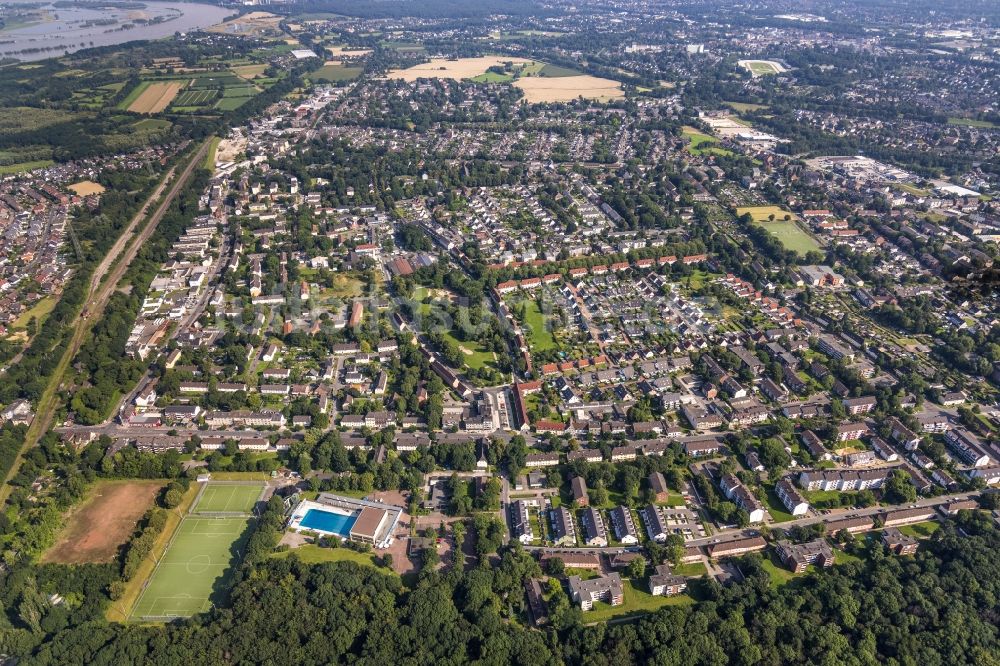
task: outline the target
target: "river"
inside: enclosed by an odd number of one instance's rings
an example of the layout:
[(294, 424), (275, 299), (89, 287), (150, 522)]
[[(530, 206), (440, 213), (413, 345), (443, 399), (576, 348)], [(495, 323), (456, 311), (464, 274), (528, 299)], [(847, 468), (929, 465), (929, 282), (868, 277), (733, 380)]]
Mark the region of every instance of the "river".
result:
[[(0, 57), (14, 57), (24, 61), (40, 60), (91, 47), (113, 45), (130, 41), (157, 39), (214, 25), (235, 12), (218, 6), (185, 2), (162, 2), (141, 0), (141, 8), (123, 8), (80, 5), (71, 7), (56, 6), (41, 0), (0, 0), (0, 7), (7, 8), (8, 26), (0, 31)], [(16, 14), (27, 11), (31, 14)], [(15, 15), (9, 13), (13, 8)]]

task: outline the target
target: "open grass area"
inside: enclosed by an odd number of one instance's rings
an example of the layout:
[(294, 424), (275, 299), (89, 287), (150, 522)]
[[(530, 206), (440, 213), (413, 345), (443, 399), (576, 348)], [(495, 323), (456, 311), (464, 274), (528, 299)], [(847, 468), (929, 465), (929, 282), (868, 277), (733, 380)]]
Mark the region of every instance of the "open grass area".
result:
[(792, 580), (797, 574), (784, 567), (776, 555), (772, 550), (763, 555), (762, 567), (768, 574), (770, 578), (770, 588), (776, 589)]
[(695, 128), (689, 126), (685, 126), (681, 135), (689, 141), (687, 148), (688, 152), (694, 155), (707, 155), (711, 154), (722, 155), (733, 155), (732, 151), (715, 146), (720, 142), (717, 138), (699, 131)]
[(773, 487), (768, 487), (766, 496), (768, 507), (768, 511), (774, 521), (779, 523), (789, 521), (793, 519), (792, 515), (788, 513), (781, 501), (775, 493)]
[(35, 318), (38, 328), (44, 321), (54, 308), (58, 301), (58, 297), (50, 295), (43, 298), (36, 303), (17, 318), (13, 324), (13, 328), (24, 328), (32, 318)]
[(262, 484), (249, 482), (245, 484), (237, 484), (231, 483), (219, 484), (208, 482), (192, 510), (192, 513), (238, 513), (247, 514), (251, 511), (261, 495), (263, 488)]
[(514, 76), (511, 74), (503, 74), (489, 71), (472, 78), (471, 81), (478, 83), (507, 83), (514, 80)]
[(221, 141), (221, 137), (214, 137), (212, 139), (205, 159), (204, 168), (211, 172), (214, 172), (216, 162), (216, 158), (219, 144)]
[(933, 521), (924, 522), (902, 526), (898, 528), (903, 534), (917, 538), (925, 538), (929, 537), (940, 528), (940, 523)]
[(910, 183), (895, 183), (894, 186), (900, 190), (918, 197), (926, 197), (932, 194), (930, 191), (920, 188)]
[(994, 128), (998, 126), (990, 121), (956, 117), (948, 117), (948, 124), (960, 126), (976, 127), (981, 128)]
[(533, 352), (540, 352), (555, 348), (556, 342), (552, 332), (546, 328), (544, 315), (539, 308), (537, 301), (532, 299), (523, 301), (525, 309), (525, 334)]
[(218, 518), (187, 516), (182, 522), (135, 606), (131, 618), (135, 620), (165, 620), (177, 617), (186, 617), (209, 610), (213, 605), (223, 600), (225, 578), (241, 556), (241, 552), (249, 535), (249, 521), (246, 517)]
[(337, 82), (351, 80), (360, 76), (363, 71), (363, 67), (356, 67), (339, 64), (327, 64), (310, 74), (310, 78), (316, 81), (323, 82)]
[[(681, 606), (693, 604), (694, 600), (685, 594), (670, 597), (656, 596), (652, 595), (646, 591), (635, 588), (630, 580), (623, 580), (624, 600), (622, 605), (614, 606), (601, 602), (595, 602), (593, 609), (583, 613), (583, 622), (588, 623), (601, 622), (624, 617), (636, 617), (653, 612), (667, 606)], [(646, 583), (638, 583), (642, 586)]]
[(725, 102), (725, 105), (739, 113), (753, 112), (763, 110), (768, 108), (766, 105), (740, 102)]
[(845, 564), (853, 562), (862, 562), (861, 558), (846, 552), (838, 548), (834, 548), (834, 556), (835, 564)]
[(707, 574), (707, 566), (702, 562), (695, 562), (697, 563), (682, 564), (673, 568), (673, 573), (677, 575), (688, 577), (698, 577)]
[[(474, 340), (461, 340), (455, 336), (453, 329), (441, 327), (442, 336), (457, 346), (463, 353), (464, 362), (469, 368), (478, 369), (494, 365), (495, 361), (493, 353), (485, 348), (478, 342)], [(420, 303), (418, 310), (425, 322), (429, 322), (433, 325), (439, 325), (442, 320), (434, 315), (435, 307), (434, 303), (423, 303), (428, 294), (425, 288), (418, 288), (412, 297)]]
[[(790, 250), (802, 255), (812, 251), (821, 251), (821, 247), (815, 239), (798, 225), (798, 219), (796, 215), (777, 206), (756, 206), (736, 208), (736, 215), (741, 216), (748, 212), (752, 216), (754, 223), (763, 227), (779, 239), (786, 249)], [(773, 214), (774, 220), (769, 219)]]
[(304, 563), (313, 564), (331, 562), (350, 561), (362, 565), (376, 567), (373, 553), (363, 553), (344, 547), (331, 548), (321, 547), (314, 544), (306, 544), (299, 547), (274, 553), (270, 556), (277, 559), (284, 559), (294, 554), (300, 558)]
[(0, 175), (7, 175), (31, 171), (37, 169), (44, 168), (53, 165), (54, 160), (36, 160), (32, 161), (0, 166)]

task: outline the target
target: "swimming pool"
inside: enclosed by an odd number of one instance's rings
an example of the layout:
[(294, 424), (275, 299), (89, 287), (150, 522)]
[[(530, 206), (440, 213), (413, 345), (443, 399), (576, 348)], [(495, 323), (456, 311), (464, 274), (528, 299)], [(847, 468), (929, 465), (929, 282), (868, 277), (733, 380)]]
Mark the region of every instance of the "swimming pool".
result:
[(317, 509), (309, 509), (299, 523), (299, 527), (319, 531), (336, 534), (345, 538), (349, 537), (350, 531), (357, 519), (356, 515), (345, 515)]

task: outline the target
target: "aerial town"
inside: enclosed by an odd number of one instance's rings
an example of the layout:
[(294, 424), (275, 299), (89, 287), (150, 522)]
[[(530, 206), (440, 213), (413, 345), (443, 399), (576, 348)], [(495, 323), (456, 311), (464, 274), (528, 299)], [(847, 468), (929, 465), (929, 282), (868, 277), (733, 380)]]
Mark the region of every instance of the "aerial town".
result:
[[(0, 413), (6, 504), (34, 525), (0, 524), (8, 569), (21, 557), (57, 566), (119, 561), (100, 621), (173, 627), (264, 595), (264, 572), (335, 563), (389, 578), (396, 605), (442, 585), (471, 619), (478, 575), (492, 567), (508, 577), (491, 615), (552, 641), (496, 663), (584, 663), (578, 629), (636, 621), (664, 623), (762, 588), (774, 597), (892, 570), (940, 565), (945, 552), (1000, 544), (1000, 310), (997, 267), (1000, 213), (1000, 90), (996, 9), (971, 7), (940, 23), (913, 7), (888, 16), (889, 1), (865, 8), (844, 0), (797, 11), (793, 2), (721, 9), (713, 21), (694, 2), (656, 9), (632, 2), (588, 3), (473, 17), (324, 13), (278, 4), (163, 42), (138, 79), (118, 87), (117, 109), (158, 124), (148, 144), (0, 173)], [(817, 646), (780, 653), (752, 627), (756, 659), (729, 657), (729, 663), (821, 663)], [(592, 640), (630, 656), (598, 663), (652, 663), (661, 647), (625, 648), (619, 634)], [(45, 645), (59, 631), (20, 616), (39, 641), (23, 654), (60, 663)], [(242, 663), (308, 662), (244, 647)], [(49, 581), (41, 607), (59, 608), (71, 591)], [(902, 649), (884, 626), (874, 660)], [(194, 128), (210, 107), (219, 117), (207, 133)], [(198, 82), (227, 68), (217, 91)], [(136, 111), (148, 89), (167, 98)], [(463, 643), (460, 664), (486, 654)], [(373, 641), (361, 627), (343, 645)], [(356, 646), (318, 660), (347, 660)], [(981, 654), (998, 649), (995, 627)]]

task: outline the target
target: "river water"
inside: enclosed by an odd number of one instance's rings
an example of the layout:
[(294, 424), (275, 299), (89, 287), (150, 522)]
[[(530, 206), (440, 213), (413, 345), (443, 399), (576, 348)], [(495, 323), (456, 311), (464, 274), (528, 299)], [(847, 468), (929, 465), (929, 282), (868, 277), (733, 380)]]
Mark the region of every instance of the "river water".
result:
[[(94, 46), (106, 46), (137, 40), (157, 39), (206, 27), (219, 23), (234, 11), (213, 5), (185, 2), (162, 2), (141, 0), (142, 9), (126, 9), (111, 7), (91, 7), (87, 6), (63, 7), (40, 3), (36, 0), (0, 0), (0, 5), (43, 4), (41, 21), (36, 23), (15, 23), (8, 29), (0, 30), (0, 57), (14, 57), (24, 61), (39, 60)], [(153, 21), (144, 25), (140, 20)]]

